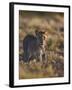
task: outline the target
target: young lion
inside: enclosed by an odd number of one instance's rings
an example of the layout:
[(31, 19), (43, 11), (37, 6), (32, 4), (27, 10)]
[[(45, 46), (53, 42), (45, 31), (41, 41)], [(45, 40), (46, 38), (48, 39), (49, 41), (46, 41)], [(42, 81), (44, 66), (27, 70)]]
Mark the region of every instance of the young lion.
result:
[(33, 35), (28, 35), (24, 38), (23, 43), (24, 56), (23, 54), (24, 58), (24, 62), (29, 62), (31, 60), (36, 59), (36, 61), (39, 60), (42, 62), (43, 60), (47, 60), (46, 46), (47, 44), (48, 37), (48, 33), (44, 31), (40, 31), (36, 30), (35, 32), (35, 36)]

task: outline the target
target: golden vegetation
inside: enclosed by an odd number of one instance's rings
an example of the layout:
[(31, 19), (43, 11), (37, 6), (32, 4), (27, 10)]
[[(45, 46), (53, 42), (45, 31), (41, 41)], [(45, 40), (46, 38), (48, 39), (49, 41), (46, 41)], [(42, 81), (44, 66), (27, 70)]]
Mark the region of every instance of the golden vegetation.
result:
[[(56, 77), (63, 77), (64, 75), (64, 14), (62, 13), (44, 12), (34, 12), (24, 11), (20, 11), (19, 14), (19, 79), (23, 79), (38, 78)], [(30, 63), (27, 64), (23, 62), (23, 52), (24, 54), (23, 47), (23, 40), (25, 36), (29, 33), (30, 34), (35, 34), (35, 31), (36, 29), (41, 30), (46, 30), (48, 33), (47, 49), (48, 53), (48, 59), (47, 63), (39, 62), (38, 62), (35, 60), (31, 60)]]

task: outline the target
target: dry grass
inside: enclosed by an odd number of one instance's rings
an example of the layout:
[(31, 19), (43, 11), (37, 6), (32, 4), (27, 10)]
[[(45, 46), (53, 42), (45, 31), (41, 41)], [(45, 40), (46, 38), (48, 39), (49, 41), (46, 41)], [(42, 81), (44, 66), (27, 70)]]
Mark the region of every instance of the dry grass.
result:
[[(62, 13), (48, 13), (34, 12), (20, 11), (19, 14), (19, 79), (23, 79), (38, 78), (54, 77), (63, 77), (64, 75), (64, 30), (62, 29), (64, 26), (63, 27), (64, 23), (64, 14)], [(31, 60), (31, 62), (27, 64), (23, 62), (23, 52), (24, 54), (23, 47), (23, 40), (25, 36), (29, 33), (30, 34), (35, 34), (34, 31), (35, 33), (35, 29), (44, 30), (46, 30), (48, 33), (47, 52), (48, 50), (48, 61), (46, 63), (40, 62), (36, 62), (36, 60)]]

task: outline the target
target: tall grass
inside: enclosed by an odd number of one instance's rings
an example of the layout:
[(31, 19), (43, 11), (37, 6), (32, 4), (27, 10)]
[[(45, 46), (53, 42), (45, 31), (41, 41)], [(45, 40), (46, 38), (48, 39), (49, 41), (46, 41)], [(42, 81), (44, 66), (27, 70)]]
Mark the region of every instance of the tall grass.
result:
[[(20, 11), (19, 14), (19, 79), (23, 79), (38, 78), (44, 78), (49, 77), (47, 78), (54, 77), (63, 77), (64, 75), (64, 15), (63, 13), (49, 12), (38, 12), (24, 11)], [(32, 60), (27, 64), (23, 62), (23, 52), (24, 54), (23, 47), (23, 40), (27, 34), (33, 34), (34, 36), (36, 28), (37, 29), (40, 30), (44, 30), (48, 32), (47, 50), (48, 52), (48, 59), (47, 63), (39, 62), (41, 61), (37, 62), (36, 60)]]

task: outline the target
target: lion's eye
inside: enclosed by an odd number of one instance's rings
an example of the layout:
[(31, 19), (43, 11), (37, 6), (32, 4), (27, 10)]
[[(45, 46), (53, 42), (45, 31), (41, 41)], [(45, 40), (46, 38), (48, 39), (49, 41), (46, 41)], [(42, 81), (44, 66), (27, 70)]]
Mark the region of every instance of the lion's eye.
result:
[(44, 41), (45, 40), (45, 36), (43, 36)]

